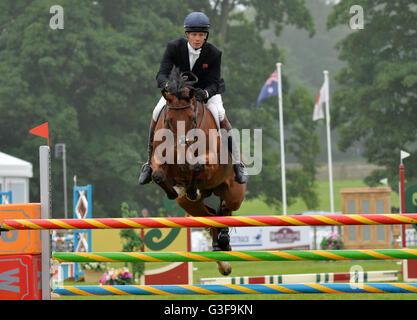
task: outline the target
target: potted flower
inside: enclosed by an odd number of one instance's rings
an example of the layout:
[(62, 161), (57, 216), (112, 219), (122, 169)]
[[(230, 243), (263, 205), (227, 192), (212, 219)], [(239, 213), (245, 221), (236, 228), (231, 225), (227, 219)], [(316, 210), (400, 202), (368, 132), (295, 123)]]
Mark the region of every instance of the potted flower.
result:
[(101, 279), (102, 275), (107, 269), (107, 263), (103, 262), (90, 262), (86, 263), (80, 263), (80, 267), (84, 274), (84, 281), (87, 282), (97, 282)]
[(127, 285), (132, 284), (134, 283), (133, 276), (125, 266), (124, 268), (116, 269), (112, 268), (107, 272), (109, 273), (104, 273), (102, 279), (98, 282), (102, 285)]
[(323, 237), (322, 240), (320, 244), (321, 249), (324, 250), (338, 250), (343, 248), (343, 240), (341, 236), (336, 233), (332, 232), (330, 232), (330, 233), (327, 237)]

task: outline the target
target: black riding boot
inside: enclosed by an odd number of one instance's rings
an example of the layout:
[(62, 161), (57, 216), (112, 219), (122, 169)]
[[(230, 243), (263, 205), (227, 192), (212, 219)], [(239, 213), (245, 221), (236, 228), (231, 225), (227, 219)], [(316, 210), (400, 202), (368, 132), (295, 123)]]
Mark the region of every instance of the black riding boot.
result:
[[(248, 174), (246, 169), (242, 161), (238, 162), (240, 163), (234, 163), (233, 166), (234, 171), (236, 176), (235, 177), (235, 182), (236, 180), (239, 184), (243, 184), (247, 183), (248, 179)], [(229, 132), (228, 131), (229, 136), (228, 137), (228, 145), (229, 153), (231, 154), (232, 158), (233, 159), (234, 159), (234, 155), (237, 151), (232, 148), (238, 148), (236, 143), (235, 143), (233, 135)]]
[(147, 184), (152, 181), (152, 172), (151, 161), (153, 149), (154, 132), (155, 132), (156, 123), (152, 118), (152, 121), (150, 127), (148, 139), (148, 147), (147, 145), (148, 158), (147, 162), (142, 166), (141, 172), (139, 178), (139, 184), (143, 185)]
[(234, 137), (231, 131), (232, 129), (231, 125), (226, 116), (225, 116), (224, 120), (220, 122), (220, 127), (226, 130), (228, 135), (228, 150), (232, 158), (233, 163), (233, 167), (235, 174), (235, 179), (239, 184), (243, 184), (247, 183), (248, 179), (248, 174), (243, 162), (240, 161), (240, 156), (239, 145), (235, 142)]

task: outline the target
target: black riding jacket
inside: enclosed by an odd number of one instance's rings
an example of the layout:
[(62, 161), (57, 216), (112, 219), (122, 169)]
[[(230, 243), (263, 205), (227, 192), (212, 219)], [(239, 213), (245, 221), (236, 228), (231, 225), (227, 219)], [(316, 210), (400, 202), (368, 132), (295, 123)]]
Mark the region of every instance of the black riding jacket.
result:
[(221, 60), (222, 52), (213, 45), (207, 42), (203, 46), (199, 57), (195, 63), (193, 68), (191, 71), (190, 69), (189, 57), (187, 44), (188, 40), (184, 38), (179, 38), (168, 43), (160, 65), (160, 68), (156, 78), (159, 88), (163, 88), (167, 82), (173, 66), (178, 67), (181, 72), (192, 71), (200, 80), (193, 86), (207, 91), (210, 97), (225, 92), (225, 85), (224, 81), (221, 77)]

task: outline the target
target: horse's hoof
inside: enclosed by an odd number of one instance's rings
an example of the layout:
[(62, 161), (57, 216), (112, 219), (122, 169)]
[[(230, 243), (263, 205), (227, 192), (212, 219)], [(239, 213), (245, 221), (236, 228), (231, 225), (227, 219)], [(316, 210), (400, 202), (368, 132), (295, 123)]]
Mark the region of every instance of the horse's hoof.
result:
[(225, 276), (229, 275), (231, 273), (232, 269), (230, 263), (226, 262), (218, 262), (218, 269), (221, 274)]
[(178, 194), (177, 199), (182, 198), (186, 193), (185, 194), (185, 189), (182, 187), (175, 186), (173, 187), (174, 189), (177, 193)]
[(190, 197), (187, 193), (186, 196), (187, 200), (191, 201), (192, 202), (196, 202), (200, 200), (202, 196), (202, 195), (198, 189), (197, 190), (195, 198), (194, 196), (192, 196)]

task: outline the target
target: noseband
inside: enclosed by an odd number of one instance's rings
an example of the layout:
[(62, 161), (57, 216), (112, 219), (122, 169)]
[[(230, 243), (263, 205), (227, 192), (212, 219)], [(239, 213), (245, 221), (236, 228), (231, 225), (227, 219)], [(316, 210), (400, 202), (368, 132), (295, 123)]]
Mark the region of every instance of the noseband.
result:
[[(192, 101), (190, 101), (190, 103), (184, 106), (180, 106), (176, 107), (177, 106), (171, 106), (167, 104), (165, 104), (166, 108), (170, 110), (184, 110), (193, 106)], [(196, 101), (196, 105), (194, 108), (195, 118), (194, 127), (191, 129), (195, 129), (197, 128), (199, 112), (199, 103), (200, 102)], [(177, 136), (177, 133), (172, 130), (170, 124), (167, 120), (166, 116), (166, 112), (164, 112), (164, 122), (168, 123), (168, 126), (171, 131), (172, 131), (174, 136)], [(188, 145), (189, 147), (190, 144), (185, 137), (183, 137), (180, 139), (180, 143), (183, 144)]]
[[(188, 105), (176, 107), (174, 106), (169, 106), (167, 103), (166, 105), (168, 109), (179, 110), (187, 109), (188, 108), (192, 106), (192, 100)], [(198, 106), (198, 101), (197, 104)]]
[[(193, 106), (192, 101), (190, 101), (190, 103), (184, 106), (175, 107), (177, 106), (171, 106), (167, 104), (165, 105), (168, 109), (173, 110), (183, 110), (189, 108)], [(196, 105), (194, 109), (195, 117), (195, 123), (193, 129), (197, 128), (199, 111), (199, 103), (200, 102), (196, 101)], [(164, 111), (164, 120), (166, 123), (166, 114)], [(176, 133), (173, 134), (176, 135)]]

